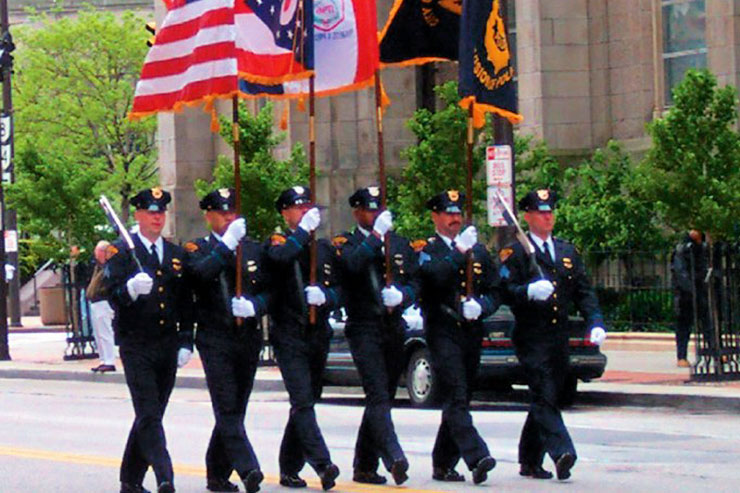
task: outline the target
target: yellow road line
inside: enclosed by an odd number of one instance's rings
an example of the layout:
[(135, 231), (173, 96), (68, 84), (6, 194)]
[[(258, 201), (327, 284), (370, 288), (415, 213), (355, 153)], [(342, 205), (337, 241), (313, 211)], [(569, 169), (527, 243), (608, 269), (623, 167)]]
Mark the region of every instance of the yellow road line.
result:
[[(7, 456), (24, 459), (41, 460), (74, 464), (116, 468), (120, 467), (120, 459), (108, 457), (36, 449), (32, 449), (4, 446), (0, 445), (0, 456)], [(414, 489), (406, 487), (368, 485), (351, 482), (341, 482), (337, 482), (337, 489), (344, 492), (359, 492), (357, 493), (388, 491), (389, 488), (401, 490), (405, 493), (445, 493), (444, 491), (424, 489)], [(174, 473), (189, 476), (196, 476), (205, 478), (206, 472), (205, 467), (174, 464)], [(278, 484), (280, 478), (276, 475), (265, 474), (266, 483)], [(310, 487), (321, 489), (320, 481), (314, 479), (307, 481)]]

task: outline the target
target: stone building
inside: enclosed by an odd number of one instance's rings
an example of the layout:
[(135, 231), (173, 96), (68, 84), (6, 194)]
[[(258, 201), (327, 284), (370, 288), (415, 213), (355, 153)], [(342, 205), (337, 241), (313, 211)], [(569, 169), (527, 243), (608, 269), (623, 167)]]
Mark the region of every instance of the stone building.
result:
[[(740, 2), (729, 0), (509, 0), (505, 3), (516, 68), (520, 110), (525, 119), (517, 131), (544, 139), (563, 162), (574, 162), (615, 138), (635, 152), (644, 151), (649, 144), (644, 125), (670, 105), (670, 90), (690, 67), (709, 67), (724, 84), (740, 85)], [(373, 90), (367, 90), (317, 101), (317, 129), (318, 196), (321, 203), (331, 205), (323, 234), (332, 234), (348, 226), (351, 216), (345, 199), (354, 188), (376, 182), (377, 164)], [(188, 238), (203, 232), (192, 184), (195, 178), (209, 178), (217, 154), (229, 155), (229, 147), (209, 131), (209, 116), (195, 110), (179, 115), (159, 115), (160, 174), (163, 186), (174, 192), (174, 205), (169, 234), (178, 238)], [(455, 64), (438, 62), (432, 70), (408, 68), (383, 70), (383, 82), (393, 103), (384, 119), (386, 161), (390, 174), (404, 166), (399, 152), (415, 140), (404, 124), (421, 102), (430, 84), (457, 77)], [(307, 115), (291, 107), (288, 143), (307, 140)], [(122, 5), (149, 3), (153, 0), (99, 0), (95, 3), (112, 9)], [(379, 29), (383, 25), (394, 0), (377, 0)], [(160, 20), (164, 13), (161, 0), (155, 0), (155, 17)], [(38, 0), (15, 0), (11, 3), (47, 4)]]

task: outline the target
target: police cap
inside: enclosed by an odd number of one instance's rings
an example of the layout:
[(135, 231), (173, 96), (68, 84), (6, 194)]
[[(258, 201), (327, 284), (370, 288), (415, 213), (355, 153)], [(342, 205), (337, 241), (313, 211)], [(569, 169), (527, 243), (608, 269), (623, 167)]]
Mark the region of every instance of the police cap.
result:
[(235, 202), (236, 194), (233, 188), (222, 188), (221, 189), (215, 190), (207, 194), (199, 203), (201, 209), (207, 211), (235, 211)]
[(457, 213), (462, 213), (465, 199), (465, 194), (455, 190), (448, 190), (446, 191), (434, 196), (427, 201), (426, 208), (434, 212)]
[(555, 192), (548, 189), (540, 189), (530, 192), (521, 199), (518, 204), (521, 211), (538, 211), (549, 212), (554, 211), (557, 198)]
[(279, 212), (292, 206), (296, 205), (311, 204), (311, 193), (309, 188), (304, 186), (294, 186), (282, 192), (275, 203), (276, 208)]
[(379, 210), (381, 207), (381, 193), (379, 187), (374, 186), (358, 189), (355, 193), (349, 197), (349, 205), (354, 208), (361, 208), (369, 210)]
[(169, 192), (163, 190), (159, 187), (153, 188), (141, 191), (130, 199), (130, 203), (137, 209), (142, 210), (146, 210), (156, 212), (163, 212), (167, 210), (167, 205), (171, 200), (171, 196)]

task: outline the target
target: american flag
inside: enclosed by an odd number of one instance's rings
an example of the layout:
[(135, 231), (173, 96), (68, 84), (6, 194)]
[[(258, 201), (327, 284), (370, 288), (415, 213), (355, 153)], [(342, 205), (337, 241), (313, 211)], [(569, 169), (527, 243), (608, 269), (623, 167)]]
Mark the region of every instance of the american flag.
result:
[[(312, 66), (312, 22), (302, 22), (303, 11), (312, 12), (314, 0), (186, 0), (165, 0), (168, 10), (153, 46), (147, 55), (137, 87), (130, 116), (135, 118), (161, 111), (176, 111), (186, 106), (239, 94), (239, 77), (262, 83), (277, 83), (308, 77)], [(311, 63), (299, 63), (309, 59)]]

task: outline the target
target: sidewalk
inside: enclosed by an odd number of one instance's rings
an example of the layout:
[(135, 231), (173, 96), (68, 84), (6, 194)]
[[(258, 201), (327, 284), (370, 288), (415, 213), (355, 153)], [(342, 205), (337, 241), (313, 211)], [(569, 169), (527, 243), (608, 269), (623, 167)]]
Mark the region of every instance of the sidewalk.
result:
[[(592, 382), (579, 384), (579, 403), (618, 406), (661, 406), (695, 410), (740, 411), (740, 381), (711, 383), (693, 383), (689, 381), (690, 375), (689, 369), (676, 367), (675, 344), (672, 334), (611, 333), (602, 350), (608, 357), (607, 369), (603, 377)], [(39, 317), (23, 317), (23, 327), (11, 327), (9, 338), (12, 361), (0, 361), (0, 378), (17, 378), (106, 382), (124, 383), (124, 377), (119, 360), (116, 373), (94, 374), (90, 369), (100, 363), (95, 359), (65, 361), (66, 333), (63, 327), (42, 327)], [(196, 351), (188, 365), (178, 371), (177, 386), (191, 388), (206, 388), (201, 362)], [(278, 369), (272, 365), (258, 368), (254, 391), (280, 391), (284, 389)], [(694, 350), (690, 346), (689, 355)]]

